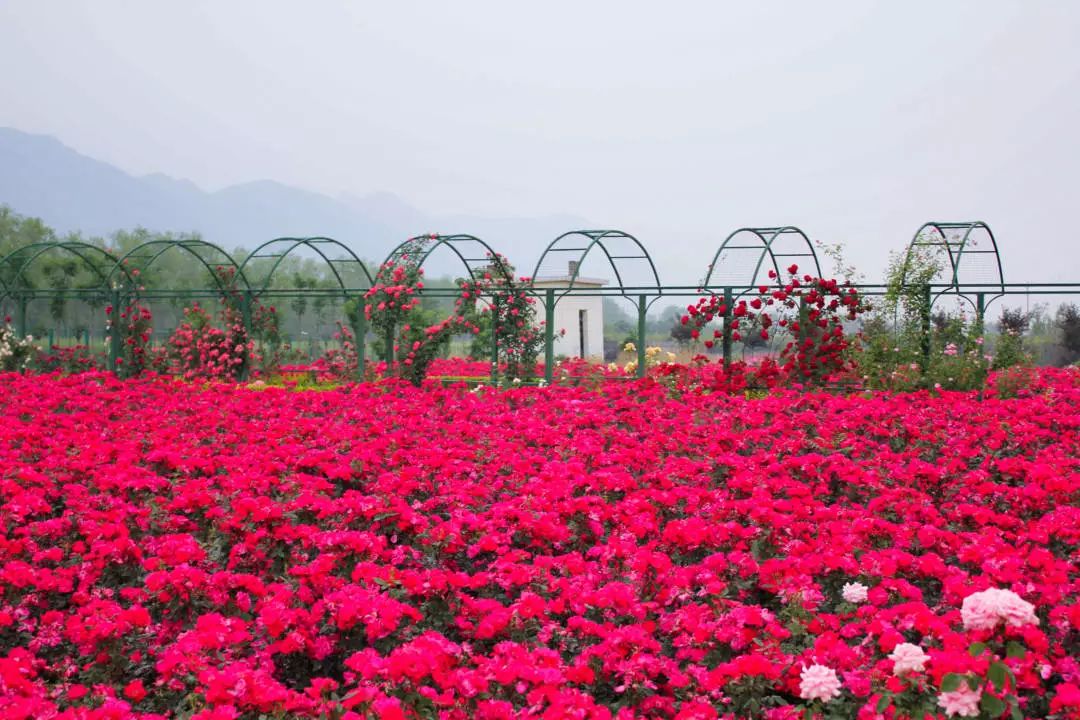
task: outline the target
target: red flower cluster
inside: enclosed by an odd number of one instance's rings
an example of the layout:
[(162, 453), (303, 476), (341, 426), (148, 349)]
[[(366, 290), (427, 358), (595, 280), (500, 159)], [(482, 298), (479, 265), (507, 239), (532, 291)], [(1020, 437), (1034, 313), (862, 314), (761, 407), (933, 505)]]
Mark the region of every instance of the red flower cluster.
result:
[[(789, 334), (790, 338), (781, 351), (778, 369), (798, 383), (828, 378), (851, 368), (851, 362), (844, 356), (850, 342), (844, 331), (844, 322), (856, 320), (868, 307), (854, 288), (831, 279), (816, 278), (809, 275), (798, 276), (798, 265), (788, 267), (789, 279), (782, 287), (760, 286), (756, 297), (734, 301), (731, 308), (726, 305), (723, 298), (715, 295), (704, 297), (687, 308), (688, 314), (682, 317), (682, 325), (692, 325), (691, 336), (696, 339), (700, 337), (702, 328), (714, 320), (726, 317), (733, 341), (740, 341), (746, 331), (757, 332), (764, 341), (778, 329)], [(718, 329), (713, 331), (713, 337), (703, 342), (710, 349), (723, 333)], [(775, 271), (769, 271), (770, 280), (775, 280), (777, 276)]]
[(1025, 717), (1079, 717), (1080, 689), (1080, 376), (1072, 371), (1045, 371), (1024, 399), (1002, 400), (961, 393), (843, 396), (778, 390), (758, 400), (727, 394), (679, 393), (653, 380), (574, 387), (465, 390), (388, 381), (311, 394), (219, 384), (191, 386), (155, 376), (127, 382), (105, 374), (0, 377), (0, 718), (254, 720), (261, 717), (330, 718), (789, 718), (827, 706), (834, 717), (901, 717), (925, 695), (932, 714), (1016, 698)]

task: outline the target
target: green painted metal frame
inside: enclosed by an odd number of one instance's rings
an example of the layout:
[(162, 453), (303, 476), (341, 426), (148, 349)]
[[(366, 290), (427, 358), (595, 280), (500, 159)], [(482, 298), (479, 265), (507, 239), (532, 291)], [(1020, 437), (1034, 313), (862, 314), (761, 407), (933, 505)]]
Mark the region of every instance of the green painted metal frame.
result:
[[(337, 281), (340, 289), (344, 292), (351, 290), (371, 288), (374, 282), (369, 270), (360, 258), (347, 246), (335, 239), (321, 236), (312, 237), (280, 237), (262, 243), (239, 265), (242, 273), (253, 260), (275, 258), (268, 272), (261, 287), (253, 288), (256, 297), (266, 292), (275, 274), (283, 261), (296, 250), (307, 248), (313, 251), (323, 259)], [(346, 285), (335, 265), (343, 262), (354, 265), (360, 269), (363, 277), (367, 282), (366, 287), (356, 288)], [(346, 253), (347, 258), (336, 260), (331, 258), (322, 250), (325, 245)], [(265, 252), (276, 245), (288, 245), (282, 251), (269, 254)], [(244, 272), (246, 278), (248, 273)]]
[[(143, 273), (149, 270), (158, 259), (171, 250), (179, 248), (198, 259), (213, 279), (218, 290), (223, 292), (230, 289), (223, 286), (215, 269), (195, 248), (203, 249), (216, 253), (225, 259), (225, 263), (217, 263), (218, 266), (231, 266), (236, 272), (237, 281), (243, 283), (241, 290), (250, 291), (250, 286), (239, 265), (229, 253), (219, 246), (197, 238), (173, 239), (162, 238), (143, 243), (133, 248), (119, 258), (116, 264), (125, 268), (133, 267)], [(160, 246), (158, 251), (148, 255), (143, 251)], [(131, 265), (131, 260), (145, 260), (143, 264), (136, 266)]]
[[(923, 224), (916, 232), (906, 249), (902, 272), (901, 284), (906, 284), (912, 253), (916, 247), (928, 247), (944, 249), (952, 275), (947, 280), (946, 287), (934, 293), (931, 299), (931, 306), (944, 295), (952, 294), (970, 303), (981, 319), (988, 305), (1005, 294), (1005, 282), (1001, 258), (995, 235), (987, 223), (980, 221), (950, 222), (937, 222), (931, 221)], [(987, 301), (985, 291), (978, 293), (974, 301), (961, 290), (960, 271), (964, 255), (992, 254), (997, 272), (997, 282), (990, 285), (1000, 286), (1000, 291)], [(974, 250), (968, 247), (972, 234), (979, 230), (985, 231), (990, 240), (991, 250)], [(962, 236), (958, 243), (949, 242), (947, 231), (962, 231)], [(927, 231), (939, 240), (925, 240)]]
[[(3, 286), (0, 301), (10, 296), (17, 302), (16, 328), (19, 335), (25, 335), (27, 328), (27, 306), (29, 299), (42, 291), (26, 287), (26, 271), (41, 258), (56, 250), (63, 251), (80, 259), (87, 268), (93, 271), (100, 283), (97, 287), (57, 290), (48, 291), (49, 296), (61, 293), (67, 297), (86, 293), (99, 294), (103, 301), (116, 296), (116, 289), (111, 287), (110, 277), (117, 268), (123, 270), (128, 281), (132, 283), (133, 277), (119, 263), (117, 257), (100, 247), (86, 242), (69, 240), (30, 244), (14, 250), (0, 259), (0, 282)], [(23, 259), (14, 270), (11, 285), (3, 279), (3, 271), (19, 258)], [(107, 265), (112, 265), (107, 274), (88, 256), (89, 251), (98, 254), (98, 260), (105, 260)]]
[[(275, 258), (261, 286), (248, 294), (258, 298), (269, 290), (274, 275), (285, 259), (295, 251), (304, 248), (310, 249), (322, 258), (337, 281), (341, 294), (346, 300), (355, 298), (362, 300), (362, 293), (374, 286), (374, 281), (366, 265), (350, 248), (336, 239), (323, 236), (301, 237), (280, 237), (265, 242), (258, 246), (240, 265), (240, 271), (247, 279), (247, 274), (244, 270), (252, 260)], [(366, 361), (366, 344), (367, 326), (366, 317), (362, 309), (351, 324), (357, 355), (357, 368), (358, 378), (363, 378)], [(367, 286), (359, 288), (348, 286), (342, 278), (335, 264), (345, 262), (359, 268)], [(331, 258), (323, 251), (324, 246), (345, 252), (346, 258), (336, 260)], [(251, 299), (245, 296), (245, 323), (250, 324), (250, 309)], [(266, 253), (278, 245), (281, 252)]]
[[(663, 296), (663, 289), (654, 262), (644, 245), (634, 236), (621, 230), (608, 229), (604, 230), (576, 230), (563, 233), (548, 244), (538, 260), (529, 282), (534, 295), (539, 294), (535, 284), (545, 261), (551, 253), (579, 253), (576, 260), (566, 288), (557, 294), (553, 288), (544, 289), (543, 301), (545, 312), (545, 381), (549, 383), (553, 380), (554, 311), (559, 300), (572, 291), (578, 279), (584, 261), (594, 247), (599, 246), (616, 276), (617, 289), (622, 297), (634, 302), (623, 281), (618, 261), (646, 261), (655, 281), (655, 293), (650, 301), (648, 294), (637, 293), (636, 309), (638, 314), (637, 377), (643, 377), (646, 369), (645, 327), (648, 308)], [(636, 255), (612, 254), (607, 245), (613, 241), (629, 241), (641, 253)], [(562, 242), (576, 238), (583, 238), (589, 242), (583, 247), (558, 247)]]
[[(726, 251), (748, 250), (758, 253), (757, 261), (753, 272), (746, 282), (748, 286), (756, 286), (761, 284), (758, 277), (767, 256), (776, 275), (775, 282), (765, 283), (783, 285), (782, 259), (810, 257), (813, 263), (813, 274), (817, 277), (821, 277), (821, 267), (814, 247), (808, 236), (796, 226), (781, 226), (779, 227), (745, 227), (737, 229), (727, 236), (715, 253), (708, 267), (706, 275), (702, 283), (702, 288), (711, 286), (713, 276)], [(777, 251), (773, 247), (777, 240), (792, 236), (800, 239), (805, 246), (806, 252), (797, 253)], [(763, 243), (759, 249), (756, 245), (730, 245), (736, 238), (744, 233), (748, 233)]]
[[(82, 288), (91, 289), (111, 290), (112, 273), (117, 269), (122, 269), (128, 281), (133, 283), (133, 278), (127, 270), (121, 266), (117, 257), (101, 247), (81, 241), (54, 241), (56, 242), (35, 243), (18, 248), (0, 259), (0, 282), (3, 286), (4, 296), (12, 291), (24, 290), (28, 288), (12, 288), (3, 278), (3, 269), (22, 256), (28, 256), (14, 270), (14, 280), (26, 282), (25, 273), (38, 259), (55, 250), (64, 251), (81, 259), (85, 265), (95, 273), (101, 282), (100, 288)], [(83, 252), (90, 251), (98, 254), (100, 259), (106, 259), (111, 266), (107, 274)]]
[[(784, 283), (782, 267), (788, 259), (810, 257), (813, 262), (813, 272), (818, 277), (822, 276), (820, 264), (812, 242), (802, 230), (794, 226), (772, 227), (742, 227), (730, 233), (715, 252), (702, 282), (702, 289), (711, 287), (714, 274), (727, 252), (748, 250), (758, 254), (753, 272), (745, 280), (747, 288), (736, 294), (731, 286), (725, 286), (722, 291), (724, 296), (724, 309), (721, 343), (725, 367), (731, 367), (733, 339), (731, 326), (733, 307), (736, 300), (762, 284), (758, 279), (767, 256), (771, 262), (775, 277), (772, 282), (763, 284), (782, 287)], [(773, 246), (778, 239), (793, 236), (801, 240), (807, 252), (777, 252)], [(731, 245), (738, 238), (742, 238), (747, 234), (761, 242), (761, 247), (754, 245)]]
[[(606, 257), (615, 274), (618, 289), (626, 290), (617, 261), (624, 260), (646, 260), (655, 282), (655, 288), (658, 296), (662, 294), (662, 286), (654, 263), (646, 248), (636, 237), (623, 231), (611, 229), (607, 230), (576, 230), (563, 233), (548, 244), (538, 260), (530, 280), (535, 291), (535, 282), (542, 279), (537, 277), (547, 257), (553, 252), (579, 252), (574, 270), (567, 286), (557, 297), (561, 298), (572, 290), (579, 276), (582, 264), (594, 247), (599, 246)], [(641, 255), (613, 255), (606, 245), (613, 240), (629, 240), (640, 251)], [(589, 241), (585, 247), (557, 247), (561, 243), (576, 236), (585, 238)]]
[[(494, 250), (487, 242), (474, 235), (466, 234), (443, 235), (436, 233), (431, 233), (412, 237), (401, 243), (390, 252), (377, 271), (377, 277), (385, 267), (395, 266), (416, 247), (420, 247), (420, 256), (417, 262), (417, 268), (423, 268), (430, 256), (441, 247), (446, 247), (458, 257), (473, 282), (477, 282), (476, 269), (494, 266), (508, 288), (513, 286), (513, 274), (509, 271), (503, 255)], [(498, 346), (497, 332), (492, 332), (493, 345), (491, 377), (493, 381), (497, 378), (498, 370), (497, 360)], [(387, 363), (393, 361), (392, 327), (385, 338)], [(484, 257), (467, 257), (460, 251), (459, 246), (469, 247), (471, 255), (482, 254)], [(494, 308), (494, 302), (488, 304)]]
[[(369, 290), (374, 281), (365, 263), (347, 246), (329, 237), (282, 237), (263, 243), (240, 264), (220, 246), (197, 239), (160, 239), (141, 244), (119, 257), (96, 245), (75, 240), (38, 243), (16, 249), (0, 259), (0, 301), (11, 297), (25, 305), (29, 298), (63, 295), (113, 298), (114, 305), (127, 294), (144, 294), (148, 297), (215, 297), (225, 290), (243, 292), (247, 309), (252, 298), (263, 293), (286, 296), (354, 296)], [(798, 228), (789, 226), (773, 228), (740, 228), (728, 236), (713, 257), (702, 286), (663, 286), (647, 249), (633, 236), (620, 230), (577, 230), (564, 233), (548, 244), (536, 265), (529, 291), (544, 300), (544, 316), (547, 322), (545, 357), (549, 381), (552, 366), (554, 305), (567, 294), (578, 296), (623, 297), (634, 303), (638, 309), (639, 374), (644, 374), (644, 318), (648, 308), (661, 297), (696, 296), (703, 292), (722, 292), (730, 308), (735, 298), (760, 287), (757, 278), (768, 260), (779, 277), (784, 259), (811, 257), (817, 274), (821, 275), (817, 255), (808, 237)], [(991, 301), (1006, 296), (1080, 294), (1080, 285), (1070, 283), (1006, 284), (997, 239), (984, 221), (956, 223), (930, 222), (921, 226), (906, 249), (905, 277), (913, 249), (927, 244), (944, 250), (949, 260), (946, 282), (932, 282), (919, 288), (931, 300), (952, 292), (973, 303), (980, 318)], [(474, 281), (478, 266), (496, 267), (509, 280), (510, 273), (503, 257), (475, 235), (417, 235), (391, 252), (386, 263), (420, 246), (420, 266), (443, 244), (456, 254)], [(185, 290), (153, 289), (143, 292), (133, 271), (151, 269), (158, 258), (175, 247), (188, 252), (209, 271), (216, 286)], [(28, 287), (27, 271), (41, 258), (56, 250), (80, 259), (99, 281), (92, 287), (56, 289)], [(337, 289), (270, 288), (270, 283), (285, 257), (305, 246), (324, 259), (338, 283)], [(727, 282), (713, 286), (714, 276), (727, 250), (753, 251), (758, 254), (753, 276), (746, 284)], [(593, 288), (575, 287), (585, 259), (598, 244), (617, 278), (615, 287)], [(576, 253), (577, 264), (565, 288), (536, 288), (537, 275), (552, 253)], [(970, 254), (993, 254), (997, 280), (990, 283), (963, 282), (963, 259)], [(629, 286), (624, 283), (622, 261), (647, 261), (654, 284)], [(276, 258), (260, 287), (253, 287), (247, 275), (255, 259)], [(367, 287), (349, 287), (337, 265), (355, 262)], [(774, 244), (778, 238), (795, 234), (806, 244), (806, 252), (778, 251)], [(234, 267), (240, 287), (223, 288), (214, 267)], [(737, 235), (751, 232), (762, 246), (740, 247), (734, 244)], [(975, 232), (985, 232), (991, 241), (988, 249), (972, 248)], [(426, 288), (424, 296), (453, 297), (457, 292), (449, 288)], [(888, 286), (860, 285), (860, 291), (869, 295), (885, 295)], [(616, 241), (633, 243), (630, 252), (614, 252), (609, 244)], [(723, 345), (725, 360), (731, 356), (731, 337), (725, 333)], [(344, 257), (334, 259), (329, 249), (342, 251)], [(960, 232), (960, 239), (950, 240), (947, 232)], [(584, 238), (588, 242), (569, 245), (572, 238)]]
[[(459, 258), (469, 274), (470, 280), (477, 281), (474, 263), (483, 263), (477, 267), (494, 265), (506, 281), (512, 283), (513, 277), (507, 268), (502, 255), (498, 253), (486, 242), (478, 237), (467, 234), (442, 235), (438, 234), (416, 235), (403, 242), (391, 251), (381, 265), (380, 269), (391, 264), (395, 264), (416, 245), (421, 245), (423, 249), (417, 266), (422, 268), (432, 254), (441, 247), (447, 247)], [(467, 257), (458, 249), (460, 245), (472, 246), (474, 253), (478, 247), (485, 257)]]

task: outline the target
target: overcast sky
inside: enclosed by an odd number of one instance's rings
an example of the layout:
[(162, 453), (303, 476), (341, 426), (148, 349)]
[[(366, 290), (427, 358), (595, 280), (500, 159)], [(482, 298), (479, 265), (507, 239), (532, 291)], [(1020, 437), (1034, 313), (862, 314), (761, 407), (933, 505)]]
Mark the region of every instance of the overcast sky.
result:
[[(334, 194), (390, 191), (428, 212), (504, 215), (571, 213), (635, 233), (651, 248), (667, 282), (696, 282), (714, 247), (730, 230), (743, 225), (797, 224), (817, 238), (847, 243), (850, 256), (876, 281), (889, 250), (902, 248), (922, 220), (987, 220), (1002, 244), (1008, 280), (1080, 280), (1078, 169), (1080, 161), (1080, 5), (1076, 0), (884, 2), (498, 2), (194, 1), (181, 2), (0, 0), (0, 125), (53, 135), (80, 151), (137, 174), (159, 172), (190, 179), (208, 189), (263, 178)], [(523, 267), (537, 256), (540, 248), (500, 247)]]

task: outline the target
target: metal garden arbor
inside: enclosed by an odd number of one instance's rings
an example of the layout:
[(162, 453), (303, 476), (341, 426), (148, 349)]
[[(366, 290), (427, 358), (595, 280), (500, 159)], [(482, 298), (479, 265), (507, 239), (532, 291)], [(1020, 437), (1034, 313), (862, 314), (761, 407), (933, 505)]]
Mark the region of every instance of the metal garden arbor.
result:
[(416, 267), (422, 268), (434, 252), (445, 246), (458, 257), (468, 273), (471, 280), (477, 280), (476, 272), (488, 267), (494, 268), (501, 276), (503, 280), (512, 282), (512, 277), (501, 255), (495, 252), (488, 243), (473, 235), (465, 234), (442, 235), (438, 234), (417, 235), (398, 245), (387, 257), (380, 267), (395, 266), (404, 263), (411, 254), (417, 255)]
[[(483, 240), (470, 234), (458, 234), (444, 235), (433, 233), (411, 237), (394, 248), (380, 266), (380, 274), (384, 268), (391, 268), (407, 264), (421, 270), (432, 255), (441, 248), (447, 248), (458, 258), (468, 274), (469, 280), (475, 282), (479, 280), (478, 274), (493, 270), (497, 276), (496, 281), (509, 286), (513, 286), (513, 276), (502, 256)], [(386, 362), (393, 362), (393, 328), (389, 327), (385, 341)], [(492, 362), (493, 374), (497, 373), (499, 348), (497, 334), (493, 332)]]
[(760, 278), (762, 272), (774, 271), (776, 284), (783, 286), (783, 272), (791, 259), (796, 259), (795, 263), (803, 267), (805, 258), (809, 258), (813, 265), (811, 274), (821, 278), (821, 269), (814, 246), (803, 231), (793, 226), (766, 228), (741, 228), (728, 235), (717, 250), (710, 263), (702, 287), (731, 284), (752, 286), (772, 283), (761, 283)]
[[(931, 313), (933, 306), (943, 295), (952, 294), (972, 305), (976, 315), (976, 322), (982, 325), (988, 303), (1006, 294), (1002, 264), (995, 237), (988, 225), (981, 221), (951, 222), (931, 222), (923, 224), (916, 232), (906, 249), (898, 283), (901, 288), (916, 282), (921, 285), (921, 297), (918, 305), (921, 318), (923, 354), (929, 356)], [(930, 262), (941, 262), (943, 255), (948, 264), (942, 263), (932, 277), (911, 277), (912, 273), (922, 269), (913, 267), (919, 254), (928, 254)], [(974, 302), (961, 287), (975, 289)], [(988, 291), (998, 293), (988, 301), (986, 296)]]
[[(245, 328), (250, 335), (252, 303), (271, 290), (275, 295), (296, 295), (296, 289), (272, 287), (272, 282), (285, 257), (302, 248), (310, 249), (325, 262), (338, 286), (333, 293), (358, 302), (372, 283), (368, 269), (349, 247), (332, 238), (315, 237), (311, 238), (277, 238), (262, 244), (239, 264), (231, 254), (214, 244), (194, 238), (158, 238), (138, 245), (119, 257), (96, 245), (77, 241), (60, 241), (24, 246), (0, 259), (0, 300), (11, 297), (16, 305), (16, 326), (19, 334), (26, 335), (26, 305), (36, 297), (81, 296), (117, 307), (139, 298), (215, 297), (233, 293), (239, 294)], [(181, 251), (201, 265), (209, 276), (210, 286), (182, 290), (174, 288), (154, 288), (147, 290), (140, 284), (154, 270), (157, 263), (171, 251)], [(34, 288), (28, 276), (34, 265), (51, 254), (62, 253), (79, 259), (83, 268), (90, 271), (93, 282), (74, 288)], [(109, 365), (115, 368), (121, 342), (119, 326), (114, 323), (111, 327), (109, 342)], [(260, 260), (271, 261), (266, 272), (259, 274), (260, 283), (254, 286), (249, 282), (248, 273), (257, 273)], [(358, 343), (358, 353), (363, 357), (362, 331)], [(304, 294), (327, 293), (322, 290), (304, 290)], [(332, 258), (331, 253), (344, 254), (345, 258)], [(223, 276), (221, 269), (228, 269), (230, 277)]]
[[(615, 294), (630, 300), (632, 294), (622, 278), (625, 273), (643, 269), (648, 280), (651, 276), (652, 283), (633, 289), (648, 291), (637, 295), (638, 329), (637, 356), (637, 370), (639, 377), (644, 375), (646, 361), (645, 344), (645, 331), (647, 310), (663, 293), (659, 277), (651, 257), (640, 241), (632, 235), (620, 230), (576, 230), (562, 234), (549, 243), (540, 257), (531, 278), (534, 294), (538, 294), (535, 283), (546, 262), (556, 258), (571, 258), (569, 280), (566, 288), (558, 292), (556, 288), (545, 288), (543, 299), (545, 314), (545, 380), (551, 383), (554, 360), (554, 321), (555, 307), (559, 300), (572, 291), (580, 275), (581, 267), (592, 250), (599, 247), (616, 277)], [(652, 300), (648, 300), (650, 293), (654, 296)]]
[[(264, 242), (242, 261), (237, 270), (238, 275), (244, 278), (245, 284), (251, 283), (245, 292), (242, 305), (245, 323), (250, 327), (253, 300), (261, 300), (272, 290), (279, 296), (282, 290), (271, 285), (286, 258), (298, 250), (309, 249), (323, 261), (337, 284), (336, 290), (346, 302), (353, 301), (355, 305), (351, 312), (346, 305), (346, 315), (353, 333), (358, 357), (358, 370), (361, 377), (366, 357), (366, 344), (364, 340), (367, 332), (366, 319), (362, 306), (363, 294), (373, 286), (374, 282), (367, 267), (352, 249), (335, 239), (320, 236), (316, 237), (280, 237)], [(260, 272), (260, 261), (265, 261), (266, 273)], [(342, 257), (331, 257), (335, 252)]]
[[(989, 302), (1002, 296), (1005, 290), (1003, 268), (995, 237), (989, 226), (981, 221), (962, 222), (927, 222), (920, 227), (907, 247), (901, 273), (900, 285), (908, 284), (913, 255), (919, 252), (918, 248), (930, 248), (929, 252), (939, 257), (943, 255), (948, 262), (948, 266), (943, 266), (936, 279), (943, 281), (945, 285), (929, 299), (930, 306), (945, 294), (954, 294), (972, 304), (980, 321)], [(961, 287), (979, 287), (974, 303)], [(998, 294), (987, 301), (986, 296), (987, 292)]]
[[(702, 284), (703, 289), (723, 285), (724, 309), (722, 335), (722, 350), (725, 363), (729, 363), (732, 352), (732, 332), (731, 325), (733, 306), (736, 300), (758, 286), (775, 285), (779, 288), (784, 286), (784, 274), (792, 259), (805, 270), (806, 257), (810, 259), (813, 277), (822, 277), (819, 261), (812, 242), (802, 230), (793, 226), (775, 227), (744, 227), (730, 233), (715, 252)], [(763, 272), (766, 278), (772, 272), (772, 281), (762, 282)], [(736, 294), (737, 287), (744, 288)], [(800, 321), (800, 328), (806, 323)]]
[[(133, 288), (136, 280), (126, 266), (119, 264), (117, 258), (102, 247), (81, 241), (57, 241), (29, 245), (16, 249), (0, 259), (0, 301), (11, 297), (16, 306), (15, 330), (21, 335), (27, 335), (27, 306), (32, 299), (44, 297), (61, 298), (69, 296), (86, 298), (91, 304), (96, 301), (103, 304), (115, 293), (114, 283), (122, 282)], [(80, 268), (91, 273), (91, 283), (73, 287), (41, 289), (33, 287), (29, 274), (40, 261), (47, 259), (53, 254), (60, 254), (74, 261), (74, 269)]]

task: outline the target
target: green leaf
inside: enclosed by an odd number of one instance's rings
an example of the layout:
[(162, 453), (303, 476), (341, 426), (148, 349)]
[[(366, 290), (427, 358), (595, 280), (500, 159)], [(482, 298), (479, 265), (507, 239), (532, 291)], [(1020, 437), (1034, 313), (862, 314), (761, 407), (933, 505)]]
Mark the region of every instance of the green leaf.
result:
[(990, 664), (988, 671), (988, 676), (995, 689), (999, 691), (1003, 690), (1005, 686), (1007, 672), (1007, 668), (1001, 661), (997, 661)]
[(969, 650), (969, 654), (973, 657), (977, 657), (984, 652), (987, 648), (986, 644), (981, 642), (975, 642), (970, 646)]
[(1025, 649), (1023, 645), (1016, 641), (1009, 641), (1006, 646), (1006, 657), (1019, 659), (1025, 657)]
[(983, 694), (980, 701), (980, 707), (993, 718), (999, 717), (1006, 709), (1005, 703), (1000, 699), (992, 695), (987, 694)]
[(963, 675), (956, 673), (948, 673), (943, 677), (941, 685), (941, 690), (945, 692), (952, 692), (959, 689), (964, 678)]
[(1018, 705), (1014, 701), (1011, 705), (1011, 714), (1012, 720), (1024, 720), (1023, 715)]
[(877, 703), (875, 708), (875, 712), (879, 714), (883, 713), (888, 708), (891, 703), (892, 698), (888, 695), (883, 695)]

